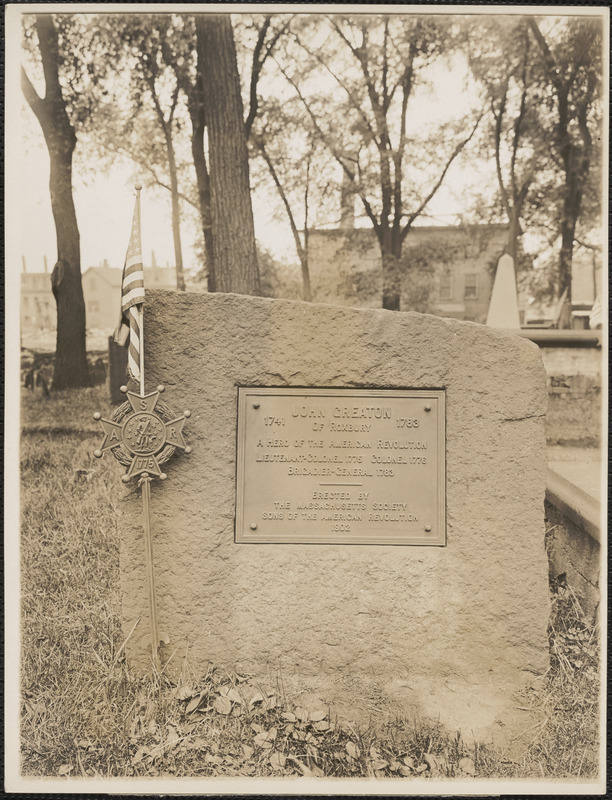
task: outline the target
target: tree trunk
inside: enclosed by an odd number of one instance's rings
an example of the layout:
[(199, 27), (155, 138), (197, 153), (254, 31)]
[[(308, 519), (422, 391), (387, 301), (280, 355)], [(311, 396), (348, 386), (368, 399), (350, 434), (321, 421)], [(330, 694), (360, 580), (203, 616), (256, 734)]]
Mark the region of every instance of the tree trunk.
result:
[(215, 276), (218, 291), (246, 294), (260, 294), (260, 287), (249, 181), (247, 143), (232, 27), (229, 15), (200, 15), (196, 19), (199, 57), (203, 67), (203, 80), (202, 84), (208, 137)]
[(382, 260), (382, 308), (399, 312), (401, 304), (401, 284), (400, 263), (402, 244), (398, 230), (395, 235), (392, 227), (388, 225), (380, 231), (378, 236)]
[(194, 128), (191, 145), (196, 177), (200, 206), (201, 220), (204, 240), (207, 275), (207, 287), (209, 292), (217, 292), (216, 285), (213, 242), (210, 183), (203, 142), (203, 127), (198, 131)]
[(567, 291), (567, 300), (571, 305), (571, 285), (573, 250), (576, 224), (579, 213), (573, 206), (573, 198), (567, 195), (564, 201), (563, 218), (561, 222), (561, 246), (559, 264), (559, 296), (561, 296), (566, 289)]
[(178, 191), (178, 183), (176, 163), (173, 145), (170, 132), (166, 136), (166, 142), (169, 166), (171, 192), (172, 212), (172, 224), (173, 240), (175, 256), (175, 262), (177, 289), (180, 291), (185, 291), (185, 285), (183, 267), (182, 247), (180, 229), (180, 211)]
[(203, 95), (203, 73), (201, 60), (198, 56), (196, 66), (195, 85), (189, 83), (188, 96), (188, 107), (192, 125), (191, 148), (196, 175), (202, 228), (204, 241), (207, 276), (207, 287), (209, 292), (216, 292), (211, 209), (210, 179), (204, 146), (205, 114)]
[(509, 218), (509, 225), (506, 251), (513, 259), (514, 264), (516, 269), (516, 264), (518, 248), (519, 210), (514, 206), (510, 209)]
[(90, 386), (87, 362), (85, 308), (82, 289), (80, 259), (80, 239), (72, 192), (72, 157), (76, 142), (76, 135), (68, 117), (60, 86), (58, 73), (60, 61), (57, 32), (51, 16), (38, 15), (35, 20), (45, 80), (45, 97), (39, 97), (24, 71), (22, 71), (22, 88), (27, 101), (41, 125), (50, 157), (50, 197), (56, 231), (57, 249), (57, 260), (52, 273), (52, 290), (57, 304), (57, 333), (53, 385), (54, 390)]

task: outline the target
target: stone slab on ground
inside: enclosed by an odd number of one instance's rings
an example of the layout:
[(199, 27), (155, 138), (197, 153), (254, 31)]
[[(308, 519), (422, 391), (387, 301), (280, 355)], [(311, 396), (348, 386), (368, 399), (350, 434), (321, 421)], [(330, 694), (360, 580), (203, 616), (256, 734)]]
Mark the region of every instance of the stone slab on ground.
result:
[[(169, 669), (178, 669), (185, 654), (195, 671), (210, 661), (239, 671), (281, 678), (290, 691), (304, 690), (366, 724), (371, 717), (420, 714), (475, 735), (516, 730), (514, 693), (547, 668), (548, 660), (547, 626), (549, 611), (543, 511), (546, 463), (544, 423), (546, 404), (545, 375), (537, 346), (506, 332), (438, 317), (219, 294), (211, 295), (150, 291), (145, 308), (147, 389), (165, 383), (164, 401), (178, 411), (193, 411), (184, 432), (194, 451), (167, 464), (168, 480), (152, 487), (154, 541), (160, 629), (171, 636), (163, 657), (175, 654)], [(238, 386), (444, 389), (446, 394), (446, 547), (361, 545), (275, 545), (234, 543)], [(139, 492), (128, 490), (122, 505), (121, 574), (125, 635), (140, 616), (142, 622), (125, 647), (133, 667), (147, 668), (148, 606)]]
[(549, 447), (547, 451), (549, 468), (588, 494), (597, 501), (601, 501), (603, 476), (602, 472), (601, 451), (597, 448), (557, 447)]

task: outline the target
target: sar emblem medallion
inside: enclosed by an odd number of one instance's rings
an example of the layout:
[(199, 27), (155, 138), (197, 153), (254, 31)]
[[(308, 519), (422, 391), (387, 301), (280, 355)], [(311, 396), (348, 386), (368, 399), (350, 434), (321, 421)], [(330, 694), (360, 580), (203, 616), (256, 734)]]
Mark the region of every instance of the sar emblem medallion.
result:
[(191, 447), (186, 445), (183, 435), (183, 427), (186, 420), (190, 415), (190, 411), (184, 411), (183, 415), (175, 417), (169, 408), (158, 403), (163, 386), (159, 386), (156, 391), (141, 396), (122, 387), (128, 400), (114, 414), (115, 419), (105, 419), (97, 412), (93, 417), (101, 423), (104, 433), (104, 439), (99, 449), (94, 452), (95, 457), (101, 457), (105, 450), (110, 450), (116, 458), (129, 469), (122, 478), (126, 482), (131, 478), (145, 473), (165, 479), (166, 475), (162, 471), (160, 465), (166, 461), (177, 447), (189, 454)]

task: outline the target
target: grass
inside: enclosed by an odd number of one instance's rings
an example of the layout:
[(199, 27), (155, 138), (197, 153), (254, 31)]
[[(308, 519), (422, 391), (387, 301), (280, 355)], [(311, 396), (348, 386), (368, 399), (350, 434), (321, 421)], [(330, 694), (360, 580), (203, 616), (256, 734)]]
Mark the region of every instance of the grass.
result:
[(229, 674), (209, 665), (202, 674), (184, 670), (178, 685), (159, 672), (146, 679), (132, 675), (123, 655), (124, 637), (120, 624), (119, 554), (115, 504), (120, 470), (111, 457), (95, 461), (91, 455), (100, 440), (100, 432), (90, 413), (109, 410), (104, 387), (43, 397), (25, 393), (22, 411), (21, 484), (21, 626), (21, 747), (23, 776), (112, 777), (145, 776), (297, 776), (408, 778), (515, 778), (594, 779), (598, 773), (599, 673), (599, 632), (587, 622), (570, 586), (554, 585), (550, 630), (551, 666), (547, 675), (518, 701), (537, 721), (513, 752), (513, 757), (421, 720), (400, 718), (382, 727), (358, 730), (338, 725), (332, 709), (323, 708), (311, 714), (286, 702), (281, 684), (272, 691), (262, 688), (255, 677)]

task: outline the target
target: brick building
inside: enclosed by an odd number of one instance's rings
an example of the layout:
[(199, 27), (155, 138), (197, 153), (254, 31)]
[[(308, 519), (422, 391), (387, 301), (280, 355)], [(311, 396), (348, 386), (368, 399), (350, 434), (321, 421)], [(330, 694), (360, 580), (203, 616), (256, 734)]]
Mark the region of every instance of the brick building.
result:
[[(105, 330), (111, 332), (117, 325), (119, 316), (122, 270), (106, 265), (88, 268), (82, 275), (82, 283), (86, 312), (86, 322), (88, 330)], [(27, 332), (56, 327), (56, 304), (51, 288), (51, 276), (49, 272), (37, 273), (21, 272), (21, 330)], [(176, 274), (173, 268), (145, 267), (145, 288), (176, 289)]]
[[(413, 228), (404, 242), (401, 296), (401, 309), (406, 310), (415, 309), (463, 320), (486, 322), (495, 267), (503, 252), (507, 236), (507, 225), (445, 226), (422, 226)], [(365, 307), (380, 308), (382, 292), (382, 276), (380, 248), (373, 229), (343, 227), (333, 230), (309, 230), (309, 268), (314, 301)]]

